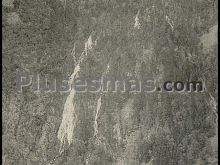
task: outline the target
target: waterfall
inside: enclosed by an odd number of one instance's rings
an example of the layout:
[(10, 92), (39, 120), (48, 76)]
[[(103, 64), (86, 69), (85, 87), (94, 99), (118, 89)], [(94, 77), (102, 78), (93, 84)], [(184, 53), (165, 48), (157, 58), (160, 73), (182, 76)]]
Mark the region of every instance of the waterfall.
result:
[(100, 96), (97, 102), (97, 106), (96, 111), (94, 123), (94, 137), (96, 137), (98, 133), (98, 125), (97, 121), (99, 112), (101, 107), (101, 96)]
[[(95, 138), (98, 134), (98, 123), (97, 123), (99, 112), (101, 108), (101, 96), (100, 96), (97, 102), (97, 106), (96, 111), (94, 123), (94, 136)], [(107, 66), (106, 70), (103, 72), (101, 80), (102, 79), (103, 79), (105, 75), (107, 75), (110, 71), (110, 63), (108, 63)]]
[[(69, 145), (71, 144), (73, 140), (73, 136), (74, 130), (76, 123), (77, 119), (76, 112), (75, 96), (76, 92), (74, 89), (75, 88), (71, 88), (70, 94), (68, 96), (64, 105), (64, 109), (62, 119), (61, 125), (60, 125), (58, 133), (58, 138), (61, 142), (61, 146), (63, 146), (65, 143), (65, 141), (66, 139)], [(79, 72), (80, 70), (80, 65), (78, 64), (75, 68), (73, 73), (70, 77), (70, 81), (69, 82), (72, 86), (74, 79)]]
[[(58, 131), (58, 139), (59, 139), (61, 143), (61, 148), (65, 143), (67, 139), (68, 144), (70, 145), (73, 141), (74, 129), (76, 125), (77, 118), (76, 113), (76, 109), (75, 96), (76, 92), (74, 88), (72, 88), (71, 88), (70, 93), (68, 96), (64, 105), (64, 109), (62, 119), (62, 121)], [(71, 87), (73, 87), (72, 86), (74, 82), (74, 78), (76, 77), (80, 70), (80, 64), (84, 58), (88, 54), (88, 50), (92, 49), (92, 39), (91, 34), (85, 44), (85, 49), (82, 53), (78, 60), (78, 62), (76, 62), (75, 55), (75, 45), (74, 43), (74, 47), (71, 53), (74, 59), (74, 60), (77, 64), (75, 68), (74, 67), (74, 71), (72, 74), (69, 79), (69, 83)], [(98, 110), (100, 109), (101, 103), (101, 99), (99, 102), (98, 100), (97, 114), (95, 115), (98, 115)], [(97, 126), (95, 127), (96, 128), (95, 130), (97, 131)], [(97, 123), (97, 121), (96, 121), (96, 125), (98, 124)], [(97, 120), (97, 117), (96, 118), (96, 119)]]
[(211, 94), (212, 93), (209, 93), (210, 99), (210, 103), (211, 109), (213, 112), (216, 118), (215, 121), (217, 125), (218, 122), (218, 115), (217, 110), (218, 112), (217, 107), (217, 103), (215, 99)]
[(93, 45), (92, 40), (92, 39), (91, 35), (90, 35), (87, 42), (88, 48), (88, 49), (92, 49), (92, 43)]
[(139, 16), (139, 10), (137, 14), (136, 13), (135, 21), (134, 28), (140, 29), (140, 24), (138, 16)]
[(92, 46), (93, 44), (91, 35), (90, 35), (86, 43), (85, 44), (85, 50), (86, 56), (88, 54), (88, 50), (92, 49)]
[(172, 20), (167, 16), (166, 15), (166, 19), (167, 23), (170, 25), (172, 32), (174, 29), (173, 23), (174, 24)]
[(118, 142), (120, 143), (122, 139), (121, 134), (120, 127), (120, 123), (118, 123), (114, 125), (113, 130), (114, 134), (114, 138), (117, 139)]
[(77, 74), (80, 70), (80, 66), (81, 65), (77, 64), (72, 75), (70, 77), (70, 82), (69, 80), (70, 85), (72, 85), (75, 77), (76, 77)]
[[(65, 143), (67, 139), (68, 144), (70, 145), (73, 141), (74, 129), (76, 125), (77, 118), (76, 113), (76, 109), (75, 96), (76, 92), (74, 88), (72, 88), (71, 88), (70, 93), (68, 96), (64, 105), (64, 109), (62, 119), (62, 121), (58, 131), (58, 139), (59, 139), (61, 143), (61, 148)], [(77, 64), (75, 68), (74, 67), (74, 71), (72, 74), (69, 79), (69, 83), (71, 87), (73, 87), (72, 86), (74, 82), (74, 78), (76, 77), (80, 70), (80, 64), (84, 58), (84, 57), (88, 55), (88, 50), (92, 49), (92, 39), (91, 34), (85, 44), (85, 49), (82, 53), (78, 60), (78, 62), (76, 62), (75, 55), (75, 43), (71, 55), (73, 56), (74, 60)], [(97, 121), (98, 110), (100, 109), (101, 103), (101, 99), (99, 102), (98, 100), (98, 105), (97, 110), (96, 119)], [(95, 129), (97, 133), (97, 122), (96, 120)]]
[(58, 138), (61, 142), (61, 144), (63, 144), (65, 143), (65, 139), (67, 139), (68, 144), (71, 144), (73, 140), (73, 133), (76, 123), (75, 103), (73, 103), (74, 101), (75, 91), (73, 88), (70, 93), (66, 100), (64, 107), (63, 115), (61, 124), (59, 128), (58, 134)]

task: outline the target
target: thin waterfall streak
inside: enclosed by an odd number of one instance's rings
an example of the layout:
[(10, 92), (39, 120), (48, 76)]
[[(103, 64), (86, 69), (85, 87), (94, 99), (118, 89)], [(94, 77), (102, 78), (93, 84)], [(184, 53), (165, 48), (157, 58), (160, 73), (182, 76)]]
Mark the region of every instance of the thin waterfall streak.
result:
[(80, 66), (81, 65), (77, 64), (72, 75), (70, 77), (69, 84), (70, 82), (71, 86), (74, 81), (74, 79), (77, 75), (77, 72), (78, 74), (80, 70)]
[(91, 34), (85, 44), (85, 54), (88, 55), (88, 50), (92, 49), (92, 45), (93, 45)]
[(170, 25), (172, 32), (174, 30), (173, 21), (167, 16), (166, 15), (166, 19), (167, 23)]
[(139, 10), (137, 14), (136, 13), (135, 21), (134, 28), (140, 29), (140, 24), (139, 19), (138, 15), (139, 17)]
[(61, 142), (62, 145), (65, 144), (65, 141), (66, 139), (69, 145), (71, 144), (73, 140), (73, 136), (74, 130), (76, 123), (76, 118), (75, 103), (73, 103), (75, 94), (75, 90), (73, 88), (70, 93), (66, 100), (65, 105), (64, 103), (64, 108), (62, 120), (61, 124), (59, 128), (58, 134), (58, 138)]
[[(68, 96), (64, 105), (64, 109), (62, 119), (61, 124), (58, 131), (58, 139), (59, 139), (61, 143), (61, 148), (65, 143), (67, 139), (68, 144), (70, 145), (73, 141), (74, 127), (75, 129), (77, 119), (76, 112), (75, 96), (76, 92), (74, 89), (75, 88), (72, 88), (69, 95)], [(80, 63), (78, 63), (75, 68), (73, 73), (70, 77), (69, 83), (72, 85), (74, 82), (74, 78), (76, 77), (80, 70)]]
[(99, 112), (101, 108), (101, 96), (100, 96), (97, 102), (97, 106), (96, 111), (94, 123), (94, 136), (97, 136), (98, 132), (98, 123), (97, 123)]
[[(65, 144), (66, 142), (66, 140), (69, 145), (73, 142), (74, 128), (75, 129), (77, 119), (76, 110), (75, 96), (76, 92), (74, 89), (75, 88), (71, 88), (70, 94), (68, 96), (64, 105), (64, 109), (62, 119), (58, 132), (58, 139), (60, 140), (61, 144), (61, 149)], [(73, 57), (76, 64), (76, 68), (75, 66), (74, 71), (72, 74), (69, 79), (69, 82), (71, 86), (74, 84), (74, 80), (80, 71), (80, 65), (84, 58), (84, 57), (88, 55), (88, 50), (93, 48), (92, 47), (93, 43), (92, 44), (92, 39), (91, 34), (85, 44), (85, 49), (82, 53), (78, 60), (78, 62), (76, 62), (75, 57), (75, 43), (71, 53), (71, 54)], [(101, 100), (98, 100), (97, 110), (96, 114), (94, 127), (95, 127), (96, 132), (98, 132), (97, 120), (98, 116), (98, 112), (100, 108), (101, 104)]]
[(73, 56), (74, 64), (78, 63), (76, 61), (76, 51), (75, 44), (74, 42), (74, 46), (71, 52), (72, 58)]
[(217, 107), (217, 103), (214, 97), (210, 94), (209, 93), (210, 97), (210, 104), (212, 108), (211, 109), (216, 117), (216, 118), (215, 122), (218, 123), (218, 118)]

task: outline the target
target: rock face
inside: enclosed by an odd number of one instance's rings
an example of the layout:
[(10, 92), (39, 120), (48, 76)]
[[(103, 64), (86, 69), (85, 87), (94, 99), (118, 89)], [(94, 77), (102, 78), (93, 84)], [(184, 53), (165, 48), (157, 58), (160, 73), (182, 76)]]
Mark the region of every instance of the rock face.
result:
[(18, 14), (15, 12), (11, 12), (13, 13), (9, 13), (6, 18), (7, 19), (7, 23), (10, 25), (17, 25), (22, 23), (20, 18)]
[[(136, 1), (132, 0), (126, 2), (115, 0), (108, 1), (82, 0), (16, 0), (16, 2), (8, 0), (3, 3), (3, 59), (2, 101), (3, 129), (3, 165), (164, 165), (210, 165), (217, 162), (218, 149), (217, 144), (218, 135), (217, 92), (217, 26), (217, 1), (190, 0), (182, 1), (171, 0), (167, 1), (157, 0)], [(91, 92), (97, 86), (87, 87), (87, 92), (77, 92), (74, 87), (63, 92), (53, 90), (53, 79), (57, 81), (66, 80), (63, 87), (67, 87), (67, 82), (76, 85), (76, 79), (91, 80), (109, 79), (114, 80), (128, 80), (133, 78), (133, 87), (128, 91), (121, 90), (124, 85), (115, 86), (110, 84), (107, 92), (101, 88), (95, 92)], [(160, 92), (165, 81), (180, 81), (184, 82), (201, 81), (205, 87), (205, 92)], [(22, 87), (22, 92), (17, 92), (18, 81), (17, 77), (19, 72), (26, 72), (30, 75), (37, 75), (48, 80), (47, 86), (50, 91), (41, 89), (37, 92), (33, 86)], [(139, 92), (138, 82), (145, 79), (156, 80), (156, 90), (146, 87), (151, 93)], [(32, 85), (37, 85), (37, 79), (32, 79)], [(102, 88), (105, 83), (101, 81)]]
[(209, 52), (213, 50), (213, 49), (218, 43), (218, 37), (217, 39), (218, 33), (218, 25), (216, 25), (210, 28), (208, 33), (206, 33), (203, 35), (202, 35), (200, 39), (203, 46), (203, 48), (205, 52)]
[(3, 0), (2, 3), (3, 6), (10, 7), (14, 7), (14, 2), (13, 4), (14, 0)]

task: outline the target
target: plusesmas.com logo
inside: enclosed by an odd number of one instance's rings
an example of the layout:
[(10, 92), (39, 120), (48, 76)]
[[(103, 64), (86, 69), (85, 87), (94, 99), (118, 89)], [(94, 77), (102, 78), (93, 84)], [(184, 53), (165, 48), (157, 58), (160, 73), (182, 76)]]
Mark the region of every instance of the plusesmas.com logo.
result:
[(43, 77), (38, 74), (33, 75), (24, 73), (20, 73), (16, 75), (16, 82), (17, 92), (22, 93), (23, 89), (28, 88), (35, 92), (54, 92), (67, 93), (73, 90), (78, 93), (110, 93), (108, 92), (117, 93), (141, 93), (170, 92), (168, 93), (175, 92), (204, 92), (204, 84), (200, 81), (192, 81), (188, 82), (176, 81), (166, 81), (161, 83), (157, 80), (151, 79), (146, 79), (140, 80), (135, 78), (119, 79), (112, 78), (106, 77), (101, 77), (100, 79), (76, 78), (74, 80), (66, 79), (52, 79), (48, 77)]

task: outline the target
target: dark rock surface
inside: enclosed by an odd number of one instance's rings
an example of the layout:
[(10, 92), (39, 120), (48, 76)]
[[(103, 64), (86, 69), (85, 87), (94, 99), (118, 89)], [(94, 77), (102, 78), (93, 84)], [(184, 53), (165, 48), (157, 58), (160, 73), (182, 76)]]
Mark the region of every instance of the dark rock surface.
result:
[[(3, 165), (162, 165), (208, 165), (217, 164), (217, 129), (217, 91), (217, 11), (218, 1), (212, 0), (187, 0), (183, 1), (175, 0), (148, 0), (142, 1), (130, 0), (124, 1), (114, 0), (4, 0), (2, 9), (3, 15), (3, 39), (2, 60), (3, 77), (2, 84), (3, 120), (2, 124), (3, 128)], [(109, 77), (116, 79), (125, 79), (132, 77), (139, 79), (151, 77), (162, 82), (169, 80), (174, 81), (202, 81), (207, 89), (201, 93), (165, 93), (156, 92), (151, 94), (137, 93), (78, 93), (42, 92), (34, 92), (32, 88), (27, 87), (19, 94), (16, 89), (16, 71), (24, 71), (53, 79), (60, 79), (72, 76), (76, 76), (90, 79), (94, 78)]]

